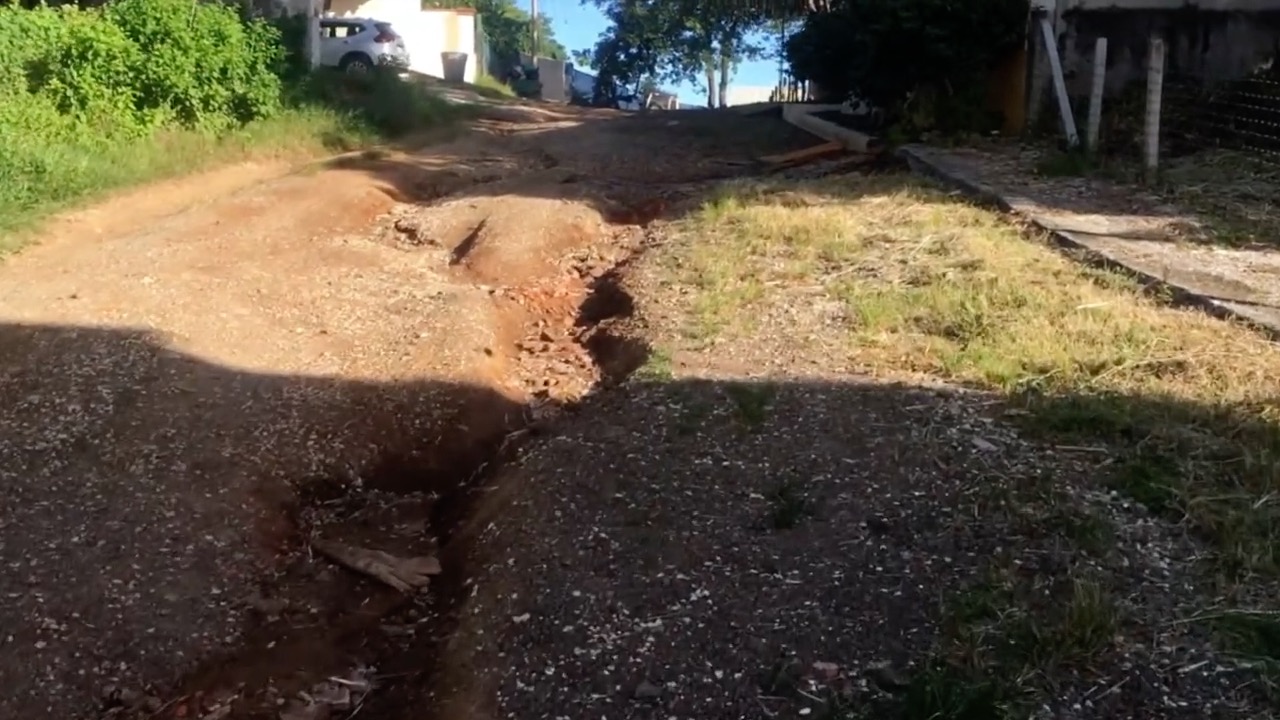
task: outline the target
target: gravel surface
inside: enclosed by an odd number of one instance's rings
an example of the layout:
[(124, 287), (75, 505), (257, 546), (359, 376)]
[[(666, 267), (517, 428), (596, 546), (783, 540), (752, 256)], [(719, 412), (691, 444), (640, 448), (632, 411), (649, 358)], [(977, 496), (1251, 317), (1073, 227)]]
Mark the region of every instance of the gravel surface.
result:
[[(588, 401), (551, 437), (538, 443), (493, 483), (511, 498), (477, 525), (473, 578), (447, 663), (465, 668), (440, 695), (470, 698), (473, 717), (546, 718), (936, 717), (920, 696), (973, 687), (929, 680), (938, 660), (964, 652), (998, 663), (1005, 644), (1020, 643), (1019, 665), (989, 665), (984, 672), (1009, 674), (1026, 693), (1019, 718), (1238, 718), (1268, 716), (1249, 671), (1214, 651), (1204, 624), (1182, 621), (1206, 609), (1196, 565), (1204, 549), (1175, 525), (1152, 517), (1142, 507), (1095, 487), (1107, 457), (1095, 448), (1059, 447), (1022, 436), (1000, 397), (940, 385), (898, 384), (845, 372), (837, 347), (824, 354), (816, 331), (833, 320), (822, 305), (795, 296), (758, 320), (758, 336), (697, 349), (672, 329), (691, 290), (665, 281), (661, 242), (627, 276), (639, 312), (628, 331), (658, 346), (666, 368), (645, 367), (624, 386)], [(968, 620), (962, 607), (993, 605)], [(1035, 627), (1034, 643), (1014, 633)]]
[[(893, 671), (909, 679), (936, 646), (942, 602), (981, 580), (992, 566), (1013, 568), (1049, 585), (1086, 572), (1102, 576), (1133, 622), (1090, 672), (1054, 678), (1059, 693), (1043, 717), (1205, 717), (1208, 712), (1237, 712), (1222, 717), (1261, 717), (1240, 687), (1248, 678), (1210, 653), (1204, 637), (1183, 628), (1153, 628), (1151, 621), (1195, 610), (1195, 591), (1177, 571), (1195, 556), (1182, 538), (1117, 499), (1070, 492), (1089, 475), (1067, 455), (1020, 441), (987, 419), (984, 400), (961, 393), (815, 378), (771, 379), (776, 384), (769, 417), (758, 430), (743, 432), (729, 408), (737, 383), (695, 379), (664, 386), (638, 385), (584, 408), (581, 419), (526, 458), (508, 481), (539, 489), (490, 528), (491, 566), (479, 574), (461, 645), (478, 644), (472, 667), (491, 667), (498, 717), (770, 717), (829, 713), (835, 686), (848, 706), (867, 707), (884, 699), (882, 676)], [(1048, 526), (1051, 513), (1094, 512), (1125, 529), (1101, 558), (1072, 551)], [(1039, 482), (1047, 470), (1063, 495), (1049, 507), (1007, 507), (1019, 484)], [(789, 483), (805, 505), (797, 511), (779, 509), (777, 495)], [(683, 429), (687, 413), (705, 413), (696, 433)], [(796, 527), (779, 528), (779, 512), (797, 512)]]
[[(1026, 438), (999, 397), (943, 386), (859, 376), (822, 333), (840, 314), (798, 293), (769, 308), (753, 338), (696, 346), (680, 336), (676, 321), (693, 291), (664, 275), (665, 215), (696, 205), (718, 179), (743, 173), (753, 155), (808, 144), (771, 121), (700, 112), (627, 118), (595, 111), (506, 109), (451, 145), (280, 179), (85, 246), (66, 241), (39, 246), (6, 264), (0, 311), (0, 477), (7, 489), (0, 519), (4, 644), (0, 717), (87, 717), (106, 700), (135, 717), (315, 718), (318, 706), (363, 718), (934, 717), (918, 695), (973, 691), (983, 679), (937, 676), (941, 660), (971, 656), (984, 673), (1016, 676), (1025, 714), (1041, 718), (1266, 718), (1247, 671), (1211, 650), (1196, 566), (1203, 549), (1181, 529), (1095, 487), (1107, 453)], [(315, 534), (408, 556), (439, 553), (444, 570), (424, 597), (405, 598), (308, 555), (301, 542)], [(507, 467), (492, 468), (506, 442), (535, 435)], [(225, 650), (227, 658), (170, 683)]]

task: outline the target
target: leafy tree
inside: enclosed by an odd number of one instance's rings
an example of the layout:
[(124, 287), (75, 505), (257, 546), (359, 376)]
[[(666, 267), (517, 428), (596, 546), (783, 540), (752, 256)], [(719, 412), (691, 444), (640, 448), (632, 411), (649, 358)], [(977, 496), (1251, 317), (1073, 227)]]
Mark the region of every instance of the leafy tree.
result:
[(669, 59), (678, 52), (678, 46), (669, 32), (677, 20), (672, 14), (673, 5), (641, 0), (614, 0), (600, 6), (610, 23), (591, 50), (576, 53), (577, 60), (597, 72), (593, 102), (598, 105), (612, 105), (623, 99), (640, 94), (642, 82), (674, 79)]
[(759, 58), (765, 49), (747, 39), (770, 15), (757, 9), (748, 9), (736, 3), (692, 0), (594, 0), (610, 21), (610, 25), (584, 59), (606, 80), (598, 84), (598, 101), (606, 102), (623, 89), (632, 87), (644, 77), (654, 77), (671, 82), (687, 81), (696, 84), (705, 77), (709, 107), (724, 106), (731, 75), (741, 61)]
[(801, 29), (786, 41), (786, 56), (796, 79), (815, 82), (834, 97), (855, 96), (885, 110), (890, 120), (905, 121), (916, 129), (977, 129), (988, 122), (982, 110), (988, 72), (1024, 40), (1029, 9), (1027, 0), (973, 0), (964, 4), (948, 0), (834, 0), (830, 10), (807, 15)]

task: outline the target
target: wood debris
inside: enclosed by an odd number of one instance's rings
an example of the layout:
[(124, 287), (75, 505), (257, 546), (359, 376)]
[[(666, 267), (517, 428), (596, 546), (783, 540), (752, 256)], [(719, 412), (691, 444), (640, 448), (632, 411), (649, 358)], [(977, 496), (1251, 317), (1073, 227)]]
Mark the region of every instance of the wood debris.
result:
[(381, 551), (346, 545), (338, 542), (316, 539), (311, 544), (315, 550), (338, 564), (376, 579), (402, 592), (408, 593), (424, 589), (429, 585), (430, 576), (440, 574), (442, 569), (438, 559), (432, 556), (423, 556), (403, 558)]
[(791, 152), (761, 157), (762, 161), (771, 165), (794, 166), (844, 153), (845, 149), (844, 145), (836, 141), (830, 141), (815, 146)]

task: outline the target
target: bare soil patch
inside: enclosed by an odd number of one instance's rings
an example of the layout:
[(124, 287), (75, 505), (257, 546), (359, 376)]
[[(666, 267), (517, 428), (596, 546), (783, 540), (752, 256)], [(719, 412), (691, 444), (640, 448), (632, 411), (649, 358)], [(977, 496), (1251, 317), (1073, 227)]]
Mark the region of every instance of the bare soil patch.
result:
[[(458, 139), (418, 151), (390, 151), (349, 158), (196, 202), (184, 180), (172, 186), (173, 210), (134, 217), (124, 199), (83, 214), (105, 230), (91, 243), (64, 231), (3, 264), (0, 395), (9, 411), (0, 416), (0, 474), (6, 486), (0, 553), (10, 570), (1, 620), (9, 629), (0, 713), (6, 716), (111, 717), (305, 717), (319, 709), (387, 718), (400, 711), (394, 699), (430, 686), (449, 608), (467, 594), (467, 540), (455, 530), (487, 498), (486, 479), (513, 447), (599, 383), (597, 328), (623, 309), (596, 297), (608, 272), (646, 242), (644, 225), (701, 191), (706, 180), (747, 168), (753, 155), (793, 148), (797, 140), (782, 123), (694, 113), (674, 126), (663, 118), (507, 106), (495, 109)], [(333, 565), (309, 549), (312, 538), (357, 544), (399, 556), (437, 556), (444, 568), (427, 593), (407, 596)], [(662, 173), (663, 187), (646, 185), (647, 173)]]

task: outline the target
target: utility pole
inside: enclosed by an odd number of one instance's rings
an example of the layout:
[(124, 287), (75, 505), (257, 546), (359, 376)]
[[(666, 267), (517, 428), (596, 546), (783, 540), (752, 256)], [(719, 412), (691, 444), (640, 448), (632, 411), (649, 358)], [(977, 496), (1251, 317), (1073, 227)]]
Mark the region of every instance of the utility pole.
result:
[(538, 55), (538, 46), (539, 35), (538, 28), (538, 18), (539, 14), (538, 5), (538, 0), (531, 0), (531, 20), (532, 50), (531, 54), (535, 59)]
[(312, 71), (320, 66), (320, 17), (323, 6), (322, 0), (309, 0), (307, 7), (307, 32), (305, 40), (305, 48), (309, 66)]

